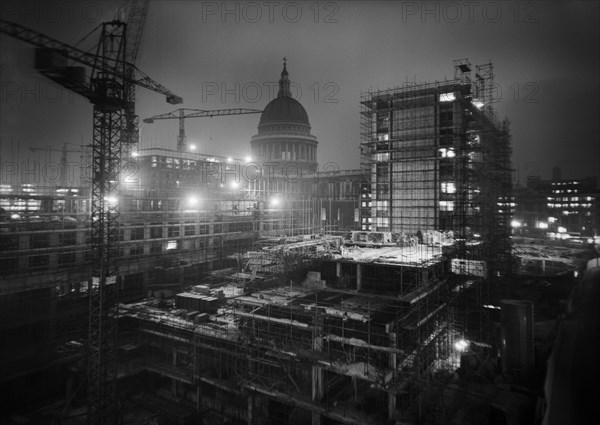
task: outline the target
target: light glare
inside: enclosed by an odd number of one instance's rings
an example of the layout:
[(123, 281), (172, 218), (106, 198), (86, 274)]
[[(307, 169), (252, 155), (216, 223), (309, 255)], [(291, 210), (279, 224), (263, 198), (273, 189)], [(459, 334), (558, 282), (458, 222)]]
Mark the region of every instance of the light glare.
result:
[(455, 342), (454, 346), (456, 350), (461, 352), (466, 350), (469, 344), (466, 340), (462, 339)]

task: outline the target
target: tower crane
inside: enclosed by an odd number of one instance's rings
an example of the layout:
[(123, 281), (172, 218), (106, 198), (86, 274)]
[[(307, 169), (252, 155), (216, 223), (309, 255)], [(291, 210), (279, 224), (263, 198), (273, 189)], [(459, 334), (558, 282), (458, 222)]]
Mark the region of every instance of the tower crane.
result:
[[(126, 59), (127, 24), (117, 20), (101, 23), (101, 34), (96, 53), (86, 52), (16, 23), (0, 19), (0, 32), (18, 39), (36, 47), (35, 66), (44, 76), (85, 97), (93, 104), (93, 126), (92, 193), (91, 214), (92, 278), (88, 289), (89, 297), (89, 329), (87, 347), (88, 407), (88, 424), (109, 425), (118, 423), (116, 383), (117, 372), (116, 353), (117, 327), (117, 311), (111, 309), (117, 305), (119, 281), (118, 276), (118, 229), (119, 209), (118, 202), (122, 144), (127, 141), (126, 117), (133, 111), (132, 86), (137, 85), (165, 95), (169, 104), (182, 104), (182, 99), (143, 73)], [(68, 66), (69, 59), (91, 69), (90, 78), (86, 78), (86, 69), (82, 66)]]
[[(58, 149), (49, 147), (43, 148), (31, 147), (29, 148), (31, 152), (43, 151), (52, 152), (61, 152), (60, 171), (60, 184), (63, 188), (67, 186), (68, 165), (67, 154), (70, 153), (81, 153), (81, 150), (71, 150), (67, 149), (67, 145), (75, 145), (69, 142), (64, 142), (62, 149)], [(85, 145), (80, 145), (82, 148), (87, 147), (91, 147), (91, 145), (83, 146)]]
[(217, 116), (234, 115), (251, 114), (262, 113), (262, 110), (241, 108), (231, 109), (205, 110), (184, 108), (180, 108), (172, 112), (153, 116), (142, 121), (145, 123), (152, 123), (156, 120), (165, 119), (179, 119), (179, 132), (177, 140), (177, 151), (184, 151), (186, 147), (185, 125), (184, 124), (185, 119), (190, 118), (212, 117)]
[[(134, 65), (137, 63), (140, 45), (149, 5), (149, 0), (130, 0), (128, 4), (126, 33), (125, 44), (125, 60)], [(124, 157), (129, 159), (130, 155), (130, 150), (137, 150), (132, 147), (137, 144), (139, 137), (139, 118), (135, 113), (134, 108), (130, 107), (125, 109), (125, 130), (123, 147), (125, 148)], [(128, 105), (133, 105), (135, 101), (135, 85), (131, 84), (127, 84), (125, 88), (125, 98), (129, 101)]]

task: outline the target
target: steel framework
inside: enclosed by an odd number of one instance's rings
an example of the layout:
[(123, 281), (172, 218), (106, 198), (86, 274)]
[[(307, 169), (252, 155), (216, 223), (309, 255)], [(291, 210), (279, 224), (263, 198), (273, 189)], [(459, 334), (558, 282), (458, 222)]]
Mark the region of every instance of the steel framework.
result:
[[(88, 342), (88, 424), (113, 424), (118, 422), (116, 383), (115, 345), (117, 333), (117, 321), (111, 308), (117, 304), (119, 283), (117, 261), (118, 253), (119, 184), (121, 161), (121, 149), (123, 141), (130, 142), (131, 118), (134, 114), (133, 85), (138, 85), (166, 95), (168, 102), (174, 104), (181, 103), (182, 99), (151, 79), (126, 60), (126, 42), (127, 24), (119, 21), (104, 23), (96, 54), (86, 52), (51, 38), (18, 24), (0, 19), (0, 32), (11, 36), (36, 46), (36, 68), (45, 76), (90, 100), (94, 106), (93, 114), (92, 205), (91, 217), (92, 275), (89, 291), (90, 316)], [(90, 83), (85, 80), (83, 67), (66, 66), (69, 59), (92, 68)], [(130, 122), (126, 125), (125, 114)]]

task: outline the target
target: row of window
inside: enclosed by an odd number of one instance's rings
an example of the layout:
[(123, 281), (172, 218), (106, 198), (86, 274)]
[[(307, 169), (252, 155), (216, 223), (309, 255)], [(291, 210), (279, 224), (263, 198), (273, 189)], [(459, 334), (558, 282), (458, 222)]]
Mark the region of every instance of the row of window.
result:
[(160, 164), (160, 168), (170, 168), (187, 170), (191, 170), (195, 169), (197, 165), (197, 161), (193, 160), (175, 158), (167, 157), (156, 156), (152, 156), (151, 161), (151, 166), (157, 168)]
[(558, 194), (573, 193), (575, 194), (579, 192), (578, 191), (577, 189), (560, 189), (562, 190), (554, 189), (556, 190), (552, 190), (552, 193)]
[(589, 203), (572, 203), (564, 202), (562, 203), (549, 203), (547, 204), (549, 208), (564, 208), (568, 207), (573, 208), (591, 208), (593, 204)]
[[(51, 243), (53, 235), (48, 233), (30, 235), (29, 244), (29, 249), (38, 249), (47, 248), (55, 245)], [(0, 247), (4, 250), (8, 250), (19, 249), (18, 236), (12, 235), (0, 235)], [(58, 246), (72, 246), (78, 244), (76, 232), (58, 233)], [(145, 240), (145, 231), (144, 227), (134, 227), (130, 229), (130, 240)], [(234, 222), (228, 223), (230, 231), (244, 231), (242, 229), (252, 229), (252, 223), (245, 222), (241, 223)], [(154, 239), (163, 238), (163, 226), (149, 227), (149, 239)], [(181, 232), (180, 226), (176, 225), (167, 227), (167, 237), (179, 237)], [(196, 233), (195, 225), (183, 225), (183, 236), (194, 236)], [(209, 225), (200, 225), (198, 234), (208, 234)], [(223, 224), (214, 224), (214, 233), (223, 233)], [(89, 233), (86, 231), (86, 243), (89, 243)], [(121, 230), (121, 240), (123, 240), (123, 230)]]
[[(163, 243), (152, 243), (146, 250), (146, 245), (139, 244), (131, 246), (127, 250), (123, 248), (120, 249), (120, 256), (125, 257), (126, 255), (133, 256), (140, 256), (146, 253), (151, 254), (159, 254), (163, 252)], [(204, 249), (206, 242), (201, 240), (187, 241), (183, 242), (181, 241), (173, 240), (166, 243), (165, 250), (175, 250), (179, 249), (188, 250), (193, 250)], [(29, 269), (33, 271), (44, 271), (50, 268), (50, 260), (51, 256), (47, 254), (33, 255), (29, 256), (27, 263)], [(75, 251), (60, 252), (57, 256), (57, 264), (58, 268), (74, 265), (78, 259)], [(0, 260), (0, 271), (7, 273), (16, 272), (19, 267), (19, 258), (15, 257), (5, 258)], [(89, 252), (84, 252), (84, 261), (88, 260)]]
[[(548, 201), (579, 201), (580, 197), (579, 196), (576, 196), (572, 197), (547, 197)], [(592, 197), (591, 196), (587, 196), (586, 198), (582, 197), (581, 196), (581, 200), (592, 201)]]

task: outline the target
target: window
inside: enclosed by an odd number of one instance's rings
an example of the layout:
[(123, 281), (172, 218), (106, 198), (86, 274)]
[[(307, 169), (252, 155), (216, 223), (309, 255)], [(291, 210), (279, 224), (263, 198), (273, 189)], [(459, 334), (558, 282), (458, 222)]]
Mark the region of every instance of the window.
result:
[(47, 248), (49, 245), (49, 235), (47, 234), (35, 234), (30, 236), (30, 248), (34, 249), (41, 248)]
[(452, 163), (448, 163), (440, 162), (440, 175), (443, 176), (447, 178), (451, 177), (454, 173), (454, 167)]
[(440, 212), (441, 211), (453, 211), (454, 209), (454, 201), (439, 201)]
[(18, 249), (18, 237), (16, 236), (0, 235), (0, 250), (4, 252), (6, 252), (10, 250), (14, 250)]
[(178, 237), (180, 234), (180, 230), (179, 225), (174, 225), (176, 226), (169, 226), (168, 229), (168, 237)]
[(131, 228), (131, 233), (130, 240), (140, 240), (144, 239), (144, 228), (142, 227)]
[(172, 250), (177, 249), (178, 245), (177, 241), (175, 240), (170, 240), (172, 241), (168, 241), (166, 249), (168, 250)]
[(49, 260), (49, 256), (47, 255), (36, 255), (38, 256), (33, 256), (29, 257), (29, 264), (30, 268), (38, 270), (45, 270), (48, 268)]
[(453, 148), (441, 148), (437, 151), (439, 152), (439, 156), (443, 158), (452, 158), (456, 156), (455, 152)]
[(442, 102), (450, 102), (455, 100), (455, 96), (454, 93), (450, 92), (448, 93), (443, 93), (439, 95), (439, 101)]
[(451, 110), (450, 111), (446, 111), (440, 112), (440, 126), (443, 127), (448, 127), (453, 125), (453, 114)]
[(0, 271), (3, 273), (12, 273), (17, 271), (18, 267), (18, 258), (5, 258), (0, 260)]
[(76, 258), (75, 253), (76, 252), (70, 251), (66, 251), (68, 252), (63, 252), (59, 254), (58, 259), (58, 263), (61, 265), (65, 265), (69, 264), (74, 263)]
[(143, 255), (144, 253), (144, 246), (141, 244), (136, 244), (130, 247), (130, 255), (132, 256), (136, 256)]
[(162, 238), (163, 236), (163, 229), (162, 224), (158, 223), (159, 224), (155, 224), (151, 225), (154, 227), (150, 227), (150, 237), (151, 239)]
[(150, 253), (155, 254), (163, 253), (162, 252), (162, 243), (155, 243), (150, 246)]
[(456, 193), (456, 187), (454, 182), (443, 182), (441, 183), (441, 187), (442, 193), (444, 193), (452, 194)]
[(376, 164), (376, 188), (378, 197), (389, 193), (389, 183), (390, 177), (389, 168), (389, 164)]
[(191, 236), (195, 234), (195, 226), (193, 225), (188, 225), (184, 226), (184, 235), (187, 236)]

